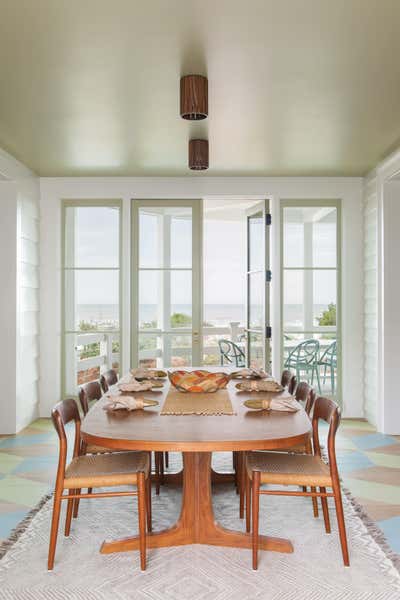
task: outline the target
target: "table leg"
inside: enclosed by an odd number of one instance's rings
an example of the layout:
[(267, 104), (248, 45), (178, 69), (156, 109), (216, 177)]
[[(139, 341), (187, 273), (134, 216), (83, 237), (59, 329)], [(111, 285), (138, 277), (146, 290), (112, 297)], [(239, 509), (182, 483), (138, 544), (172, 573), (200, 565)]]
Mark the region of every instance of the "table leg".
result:
[[(211, 481), (211, 453), (201, 452), (194, 453), (183, 453), (184, 470), (183, 475), (183, 495), (181, 513), (177, 522), (170, 528), (162, 531), (149, 533), (147, 539), (147, 546), (151, 548), (173, 546), (189, 544), (203, 544), (234, 547), (251, 548), (251, 534), (227, 529), (221, 526), (215, 521), (212, 504)], [(139, 549), (139, 540), (138, 536), (103, 542), (100, 552), (105, 554)], [(264, 536), (259, 536), (259, 549), (288, 553), (293, 552), (293, 546), (289, 540)]]

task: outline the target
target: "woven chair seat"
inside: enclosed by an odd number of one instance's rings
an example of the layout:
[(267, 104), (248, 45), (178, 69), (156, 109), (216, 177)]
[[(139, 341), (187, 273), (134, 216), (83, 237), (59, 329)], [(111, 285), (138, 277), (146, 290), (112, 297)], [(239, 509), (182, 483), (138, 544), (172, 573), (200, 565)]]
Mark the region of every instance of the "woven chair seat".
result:
[[(298, 444), (298, 445), (287, 448), (285, 448), (284, 452), (287, 453), (307, 454), (307, 448), (306, 444), (302, 443), (304, 444)], [(282, 448), (279, 452), (281, 453), (283, 452)]]
[(64, 487), (69, 489), (87, 487), (100, 487), (115, 486), (131, 484), (135, 485), (137, 482), (137, 472), (144, 472), (147, 478), (150, 466), (149, 453), (145, 452), (121, 452), (115, 453), (94, 454), (79, 456), (73, 459), (67, 468), (65, 474)]
[(329, 466), (324, 463), (318, 456), (303, 454), (292, 454), (273, 452), (253, 452), (248, 454), (246, 464), (248, 474), (251, 480), (253, 470), (260, 471), (261, 473), (260, 479), (262, 483), (278, 484), (283, 485), (320, 486), (324, 487), (332, 485)]
[(88, 444), (86, 448), (86, 454), (99, 454), (103, 453), (120, 452), (117, 450), (113, 450), (109, 448), (93, 444)]

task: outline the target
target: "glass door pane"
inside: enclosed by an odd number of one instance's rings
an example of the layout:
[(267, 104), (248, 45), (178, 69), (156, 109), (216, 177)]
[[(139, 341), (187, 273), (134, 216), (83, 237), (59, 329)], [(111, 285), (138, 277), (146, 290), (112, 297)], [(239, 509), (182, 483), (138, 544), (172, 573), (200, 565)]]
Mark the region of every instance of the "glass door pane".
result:
[(200, 304), (199, 247), (200, 201), (142, 201), (134, 200), (133, 205), (133, 299), (132, 366), (160, 367), (200, 365)]
[(270, 346), (268, 330), (269, 322), (269, 286), (267, 274), (269, 265), (269, 227), (266, 221), (268, 209), (268, 200), (259, 203), (247, 211), (247, 321), (246, 325), (247, 347), (247, 362), (249, 366), (271, 369), (270, 356)]
[(313, 363), (308, 370), (299, 370), (298, 377), (313, 383), (319, 393), (340, 399), (340, 331), (338, 322), (339, 256), (338, 203), (334, 202), (321, 203), (317, 201), (301, 202), (283, 202), (282, 213), (283, 263), (282, 284), (283, 288), (282, 325), (282, 342), (284, 365), (296, 370), (296, 356), (300, 346), (310, 340), (317, 340), (317, 351)]

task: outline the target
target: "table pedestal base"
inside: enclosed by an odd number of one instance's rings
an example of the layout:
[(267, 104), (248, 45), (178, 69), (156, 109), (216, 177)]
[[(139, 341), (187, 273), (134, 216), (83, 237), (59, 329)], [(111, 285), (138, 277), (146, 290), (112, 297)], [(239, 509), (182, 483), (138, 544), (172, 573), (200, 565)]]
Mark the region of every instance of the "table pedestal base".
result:
[[(213, 512), (211, 488), (211, 453), (204, 452), (187, 453), (186, 451), (183, 455), (183, 496), (181, 514), (175, 525), (168, 529), (162, 531), (149, 533), (147, 537), (147, 548), (153, 548), (191, 544), (203, 544), (232, 547), (251, 548), (251, 535), (246, 533), (227, 529), (216, 523)], [(139, 548), (139, 540), (138, 536), (103, 542), (100, 552), (106, 554), (116, 552), (131, 551)], [(264, 536), (259, 536), (259, 549), (288, 553), (293, 552), (293, 546), (289, 540)]]

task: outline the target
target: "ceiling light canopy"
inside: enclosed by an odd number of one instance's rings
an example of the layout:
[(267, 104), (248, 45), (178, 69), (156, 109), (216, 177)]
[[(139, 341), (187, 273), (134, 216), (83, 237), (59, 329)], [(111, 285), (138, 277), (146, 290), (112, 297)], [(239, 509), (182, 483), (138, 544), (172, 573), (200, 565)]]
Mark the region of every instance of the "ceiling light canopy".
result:
[(193, 139), (189, 141), (189, 168), (192, 170), (204, 170), (208, 169), (209, 165), (209, 149), (208, 140), (202, 139)]
[(208, 115), (208, 82), (207, 78), (201, 75), (190, 74), (182, 77), (180, 81), (180, 111), (181, 117), (187, 120), (200, 120), (205, 119)]

